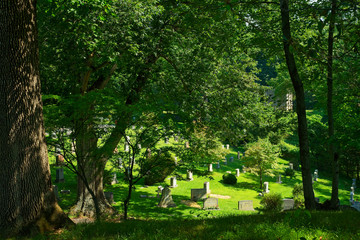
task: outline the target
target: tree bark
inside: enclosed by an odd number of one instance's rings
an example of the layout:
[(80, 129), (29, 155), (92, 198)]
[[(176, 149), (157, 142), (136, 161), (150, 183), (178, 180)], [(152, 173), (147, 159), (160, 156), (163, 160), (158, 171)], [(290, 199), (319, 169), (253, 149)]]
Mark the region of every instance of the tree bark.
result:
[(282, 27), (284, 50), (287, 65), (288, 69), (296, 95), (296, 108), (298, 120), (298, 131), (299, 139), (300, 155), (303, 185), (304, 192), (305, 204), (306, 209), (315, 209), (315, 202), (313, 189), (312, 185), (312, 181), (310, 165), (309, 143), (308, 136), (306, 113), (305, 98), (304, 89), (302, 81), (299, 76), (294, 55), (290, 50), (292, 44), (292, 40), (290, 26), (289, 7), (288, 0), (280, 0), (281, 15), (282, 21)]
[(41, 232), (54, 229), (62, 226), (66, 223), (72, 223), (57, 204), (52, 188), (43, 123), (42, 107), (40, 90), (39, 67), (36, 21), (36, 0), (2, 0), (0, 4), (0, 159), (1, 163), (0, 172), (0, 218), (0, 237), (9, 237), (40, 230)]
[(334, 129), (333, 104), (333, 54), (334, 32), (337, 0), (332, 0), (332, 4), (330, 16), (329, 30), (328, 41), (328, 51), (327, 74), (327, 85), (328, 89), (327, 94), (327, 103), (328, 125), (328, 134), (329, 140), (328, 147), (329, 159), (332, 164), (332, 187), (331, 204), (331, 208), (335, 209), (339, 208), (338, 192), (339, 180), (339, 168), (338, 157), (335, 157), (336, 153), (335, 154), (334, 137)]

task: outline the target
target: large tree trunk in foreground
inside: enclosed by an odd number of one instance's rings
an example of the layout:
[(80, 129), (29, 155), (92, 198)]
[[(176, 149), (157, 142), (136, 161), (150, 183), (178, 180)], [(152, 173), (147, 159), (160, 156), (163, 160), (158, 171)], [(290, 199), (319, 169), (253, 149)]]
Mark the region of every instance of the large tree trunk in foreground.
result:
[(0, 5), (0, 159), (1, 163), (0, 172), (0, 238), (24, 234), (38, 230), (43, 231), (60, 227), (71, 222), (57, 204), (52, 188), (51, 179), (44, 134), (41, 97), (40, 92), (39, 67), (36, 21), (36, 11), (35, 0), (1, 0)]
[(327, 96), (327, 103), (328, 125), (328, 129), (329, 141), (328, 145), (329, 159), (332, 164), (332, 185), (331, 206), (334, 210), (335, 209), (339, 208), (338, 192), (339, 180), (339, 166), (337, 154), (335, 153), (334, 140), (334, 128), (333, 105), (333, 55), (334, 33), (335, 24), (336, 8), (337, 0), (332, 0), (332, 5), (330, 17), (329, 31), (328, 40), (328, 52), (327, 75), (327, 85), (328, 89)]
[(290, 28), (289, 9), (288, 0), (280, 0), (281, 13), (282, 21), (282, 31), (284, 38), (284, 50), (289, 73), (296, 95), (296, 102), (297, 106), (296, 108), (298, 119), (298, 131), (299, 139), (300, 155), (301, 165), (303, 184), (305, 203), (306, 209), (315, 209), (315, 202), (313, 189), (312, 184), (312, 179), (310, 165), (309, 143), (308, 136), (307, 123), (306, 116), (305, 97), (303, 85), (298, 73), (294, 56), (290, 50), (290, 47), (292, 43), (292, 40)]

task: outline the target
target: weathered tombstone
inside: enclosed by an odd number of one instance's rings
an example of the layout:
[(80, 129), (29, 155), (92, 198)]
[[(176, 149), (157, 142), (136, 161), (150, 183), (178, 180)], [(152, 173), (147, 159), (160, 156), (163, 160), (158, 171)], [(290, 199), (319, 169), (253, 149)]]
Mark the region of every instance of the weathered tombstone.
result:
[(203, 204), (203, 209), (219, 209), (218, 203), (218, 199), (216, 198), (205, 198)]
[(208, 170), (209, 172), (213, 172), (213, 168), (212, 164), (209, 164), (208, 166)]
[(237, 153), (237, 159), (239, 160), (241, 156), (240, 154), (241, 154), (239, 150)]
[(191, 189), (191, 200), (196, 202), (197, 201), (201, 199), (203, 199), (207, 197), (207, 194), (206, 189), (202, 188), (203, 189)]
[(115, 172), (112, 173), (113, 177), (111, 183), (111, 185), (117, 184), (118, 183), (117, 176)]
[(60, 166), (64, 165), (64, 162), (65, 160), (63, 156), (64, 155), (58, 154), (56, 156), (56, 166)]
[(176, 177), (171, 177), (170, 180), (170, 187), (174, 188), (178, 186), (177, 184)]
[(318, 180), (318, 173), (315, 169), (313, 176), (313, 180), (316, 181)]
[(243, 201), (238, 201), (238, 210), (245, 211), (254, 211), (253, 205), (253, 201), (251, 200), (241, 200)]
[(60, 169), (56, 169), (56, 178), (55, 183), (62, 182), (64, 182), (64, 169), (62, 168), (58, 168)]
[(235, 169), (236, 173), (236, 177), (239, 177), (240, 175), (240, 169)]
[(268, 182), (264, 182), (264, 191), (265, 193), (269, 193), (270, 192), (268, 188), (269, 188), (269, 183)]
[(59, 200), (60, 202), (60, 199), (58, 191), (58, 187), (55, 185), (53, 185), (53, 191), (55, 196), (58, 202)]
[(350, 194), (350, 201), (349, 199), (351, 205), (352, 204), (354, 203), (354, 192), (351, 191)]
[(187, 173), (187, 179), (188, 181), (192, 181), (193, 179), (193, 175), (192, 171), (188, 170)]
[(226, 149), (229, 150), (229, 144), (226, 144)]
[(156, 191), (157, 193), (157, 198), (159, 198), (161, 193), (162, 193), (162, 190), (165, 189), (161, 186), (158, 186), (158, 190)]
[(351, 192), (355, 193), (353, 192), (355, 192), (355, 188), (353, 187), (351, 187)]
[(289, 163), (289, 168), (292, 169), (293, 169), (293, 163)]
[(110, 203), (108, 204), (113, 204), (114, 202), (114, 197), (113, 192), (104, 192), (104, 193), (106, 200)]
[(279, 174), (277, 178), (277, 183), (280, 183), (281, 185), (282, 181), (281, 178), (281, 174)]
[(294, 199), (281, 199), (283, 200), (282, 209), (283, 210), (287, 210), (294, 209)]
[(209, 194), (211, 192), (210, 187), (210, 182), (204, 182), (204, 189), (206, 189), (206, 193)]
[(234, 157), (232, 155), (230, 158), (230, 162), (233, 162), (234, 161)]
[(165, 187), (162, 191), (162, 195), (158, 205), (158, 207), (166, 208), (169, 207), (176, 207), (176, 205), (173, 200), (171, 194), (171, 190), (167, 187)]

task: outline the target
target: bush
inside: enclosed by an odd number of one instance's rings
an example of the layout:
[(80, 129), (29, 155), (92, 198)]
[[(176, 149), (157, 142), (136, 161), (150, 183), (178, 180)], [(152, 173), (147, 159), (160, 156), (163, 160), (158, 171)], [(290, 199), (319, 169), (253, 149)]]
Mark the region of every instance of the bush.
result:
[(233, 185), (237, 183), (237, 179), (235, 175), (227, 173), (222, 176), (223, 180), (224, 183), (227, 184), (231, 184)]
[(144, 184), (150, 186), (155, 184), (156, 183), (163, 182), (167, 176), (168, 176), (174, 171), (176, 167), (175, 160), (170, 154), (169, 152), (163, 152), (158, 154), (154, 155), (147, 159), (145, 165), (144, 163), (143, 171), (145, 172), (149, 172), (144, 179)]
[(273, 211), (277, 212), (282, 210), (282, 203), (283, 203), (281, 194), (275, 193), (268, 193), (270, 194), (265, 194), (261, 201), (260, 202), (261, 205), (263, 205), (263, 209), (266, 211)]
[(305, 202), (303, 194), (303, 185), (299, 183), (298, 183), (296, 184), (295, 184), (293, 189), (292, 192), (294, 200), (294, 207), (296, 208), (300, 208), (304, 207)]
[(295, 171), (293, 169), (287, 168), (286, 168), (284, 172), (285, 177), (286, 176), (290, 176), (288, 177), (293, 178), (295, 175)]

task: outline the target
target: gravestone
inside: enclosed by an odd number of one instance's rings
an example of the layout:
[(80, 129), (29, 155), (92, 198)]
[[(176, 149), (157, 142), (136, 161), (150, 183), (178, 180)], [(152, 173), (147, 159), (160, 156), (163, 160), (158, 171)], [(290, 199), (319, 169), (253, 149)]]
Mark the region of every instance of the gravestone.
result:
[(226, 149), (229, 150), (229, 144), (226, 144)]
[(111, 185), (117, 184), (118, 183), (117, 176), (115, 172), (113, 172), (112, 175), (113, 175), (111, 183)]
[(283, 210), (289, 210), (294, 209), (294, 199), (281, 199), (283, 200), (282, 209)]
[(164, 188), (162, 186), (158, 186), (158, 188), (156, 192), (157, 192), (157, 198), (159, 198), (161, 193), (162, 193), (162, 191)]
[(226, 171), (226, 173), (231, 174), (231, 171)]
[(269, 188), (269, 183), (268, 182), (264, 182), (264, 191), (265, 193), (269, 193), (270, 192), (268, 188)]
[(242, 172), (245, 173), (246, 173), (245, 167), (246, 166), (242, 165)]
[(173, 200), (171, 194), (171, 190), (167, 187), (165, 187), (162, 191), (162, 195), (158, 205), (156, 206), (164, 208), (172, 207), (176, 207), (176, 205)]
[(58, 187), (55, 185), (53, 185), (53, 191), (55, 196), (58, 202), (59, 200), (60, 202), (60, 199), (58, 191)]
[(113, 192), (104, 192), (104, 193), (106, 200), (110, 203), (108, 204), (113, 204), (114, 202), (114, 197)]
[(350, 194), (350, 201), (349, 199), (351, 205), (352, 204), (354, 203), (354, 192), (351, 191)]
[(60, 166), (64, 165), (64, 162), (65, 160), (63, 156), (64, 155), (58, 154), (56, 156), (56, 166)]
[(251, 200), (241, 200), (243, 201), (238, 201), (238, 210), (245, 211), (254, 211), (253, 205), (253, 201)]
[(238, 151), (237, 154), (237, 159), (239, 160), (241, 155), (240, 151)]
[(212, 164), (209, 164), (208, 166), (208, 170), (209, 172), (213, 172), (213, 168)]
[(193, 175), (192, 171), (188, 170), (187, 173), (187, 179), (188, 181), (192, 181), (193, 179)]
[(203, 199), (207, 197), (207, 194), (206, 189), (202, 188), (203, 189), (191, 189), (191, 200), (196, 202), (197, 201), (201, 199)]
[(318, 181), (318, 171), (317, 168), (314, 172), (314, 181)]
[(289, 163), (289, 168), (292, 169), (293, 169), (293, 163)]
[(56, 178), (55, 183), (64, 182), (64, 169), (62, 168), (58, 168), (60, 169), (56, 169)]
[(225, 145), (222, 145), (222, 149), (226, 148), (225, 147)]
[(137, 143), (138, 149), (142, 149), (142, 147), (140, 143), (138, 145)]
[(134, 125), (132, 125), (132, 130), (135, 130), (136, 128), (136, 126)]
[(205, 198), (203, 204), (203, 209), (219, 209), (218, 203), (218, 199), (216, 198)]
[(236, 177), (239, 177), (240, 175), (240, 169), (235, 169), (236, 173)]
[(280, 183), (281, 185), (282, 182), (280, 173), (277, 178), (277, 183)]
[(177, 184), (176, 177), (171, 177), (170, 180), (170, 187), (174, 188), (178, 186)]
[(206, 189), (206, 193), (209, 194), (211, 192), (210, 187), (210, 182), (204, 182), (204, 189)]
[(230, 157), (230, 162), (233, 162), (234, 161), (234, 157), (232, 157), (234, 156)]

